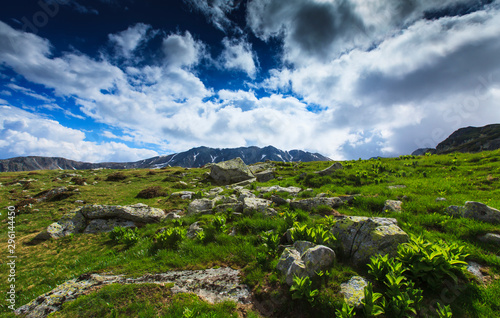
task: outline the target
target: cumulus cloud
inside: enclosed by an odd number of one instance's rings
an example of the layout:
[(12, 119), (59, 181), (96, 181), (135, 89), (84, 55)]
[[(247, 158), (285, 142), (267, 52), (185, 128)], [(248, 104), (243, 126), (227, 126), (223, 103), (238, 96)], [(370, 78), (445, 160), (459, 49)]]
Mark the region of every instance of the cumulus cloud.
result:
[(219, 59), (221, 64), (225, 69), (234, 70), (239, 70), (244, 72), (251, 78), (255, 78), (257, 70), (256, 63), (256, 57), (252, 51), (252, 47), (250, 43), (247, 42), (243, 39), (238, 40), (236, 39), (232, 39), (224, 38), (222, 42), (224, 47), (224, 49)]
[(121, 143), (110, 142), (100, 143), (85, 141), (86, 135), (81, 131), (65, 127), (56, 121), (45, 118), (25, 111), (15, 107), (5, 105), (0, 107), (0, 157), (5, 158), (20, 156), (34, 155), (45, 156), (59, 156), (82, 161), (94, 162), (115, 161), (134, 161), (157, 155), (157, 152), (146, 149), (137, 149), (131, 148)]
[(175, 67), (188, 66), (192, 66), (198, 64), (204, 55), (204, 45), (200, 42), (194, 40), (190, 32), (186, 31), (184, 35), (176, 34), (171, 34), (163, 40), (163, 51), (165, 55), (166, 62), (170, 65)]
[(116, 49), (122, 56), (126, 58), (130, 58), (132, 54), (137, 48), (140, 44), (144, 42), (148, 39), (147, 34), (148, 30), (150, 30), (151, 26), (141, 23), (139, 23), (130, 27), (126, 30), (115, 34), (110, 34), (108, 37), (110, 41), (116, 45)]

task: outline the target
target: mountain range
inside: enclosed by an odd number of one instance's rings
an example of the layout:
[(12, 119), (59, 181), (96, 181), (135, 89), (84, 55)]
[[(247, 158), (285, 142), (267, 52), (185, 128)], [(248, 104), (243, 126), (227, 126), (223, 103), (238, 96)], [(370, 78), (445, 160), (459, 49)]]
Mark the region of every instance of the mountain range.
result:
[(500, 148), (500, 124), (494, 124), (481, 127), (467, 127), (459, 129), (454, 132), (446, 139), (437, 145), (436, 148), (424, 148), (418, 149), (411, 154), (413, 155), (422, 155), (426, 153), (437, 154), (444, 154), (456, 152), (469, 153), (473, 153), (482, 151), (495, 150)]
[(115, 163), (117, 162), (94, 163), (82, 162), (56, 157), (43, 157), (35, 156), (19, 157), (0, 160), (0, 172), (19, 171), (46, 170), (55, 170), (60, 169), (65, 170), (108, 169), (156, 168), (162, 168), (168, 166), (176, 166), (192, 168), (197, 167), (201, 167), (209, 163), (216, 163), (240, 157), (247, 164), (251, 164), (268, 160), (274, 161), (293, 162), (330, 161), (331, 159), (320, 154), (307, 152), (299, 150), (284, 151), (271, 146), (261, 148), (253, 146), (247, 147), (220, 149), (216, 148), (200, 147), (194, 148), (187, 151), (166, 156), (160, 156), (134, 162)]

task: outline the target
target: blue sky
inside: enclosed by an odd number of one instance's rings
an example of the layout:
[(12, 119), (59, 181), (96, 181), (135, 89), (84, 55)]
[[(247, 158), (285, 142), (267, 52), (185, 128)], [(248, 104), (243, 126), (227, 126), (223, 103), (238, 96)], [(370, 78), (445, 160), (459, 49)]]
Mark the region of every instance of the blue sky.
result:
[(288, 0), (180, 0), (176, 1), (96, 0), (17, 0), (4, 5), (0, 13), (0, 159), (28, 155), (57, 156), (89, 162), (131, 161), (183, 151), (199, 146), (223, 148), (272, 145), (284, 150), (299, 149), (320, 153), (338, 160), (407, 154), (418, 148), (435, 146), (458, 128), (498, 123), (500, 118), (500, 0)]

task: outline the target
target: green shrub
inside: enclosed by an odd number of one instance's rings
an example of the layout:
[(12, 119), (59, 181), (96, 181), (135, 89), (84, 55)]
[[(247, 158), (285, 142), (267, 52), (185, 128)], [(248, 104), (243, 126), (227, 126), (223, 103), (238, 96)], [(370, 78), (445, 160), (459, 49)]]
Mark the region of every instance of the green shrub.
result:
[(155, 242), (155, 247), (158, 249), (165, 249), (167, 248), (174, 249), (178, 248), (179, 244), (186, 238), (187, 231), (185, 229), (178, 227), (170, 228), (156, 234), (155, 234), (154, 238)]
[(152, 186), (140, 191), (137, 195), (136, 197), (139, 198), (149, 199), (159, 197), (164, 197), (168, 195), (166, 191), (161, 188), (163, 187), (157, 186)]
[(126, 179), (128, 177), (122, 172), (116, 172), (109, 175), (108, 176), (106, 180), (107, 181), (121, 181)]
[(313, 304), (315, 298), (319, 292), (317, 289), (312, 290), (311, 286), (312, 282), (309, 277), (299, 277), (294, 275), (293, 279), (293, 283), (289, 291), (292, 293), (292, 299), (306, 299), (309, 303)]
[(226, 219), (224, 216), (218, 215), (213, 219), (212, 223), (215, 229), (218, 233), (224, 233), (226, 230)]
[(293, 228), (291, 232), (291, 236), (293, 241), (308, 241), (320, 245), (334, 246), (333, 245), (336, 239), (332, 233), (327, 229), (320, 225), (316, 225), (315, 227), (308, 227), (308, 224), (300, 225), (299, 223), (295, 223)]
[(116, 243), (123, 243), (127, 245), (131, 245), (136, 243), (139, 239), (138, 235), (137, 228), (136, 228), (115, 227), (110, 233), (109, 231), (109, 238)]

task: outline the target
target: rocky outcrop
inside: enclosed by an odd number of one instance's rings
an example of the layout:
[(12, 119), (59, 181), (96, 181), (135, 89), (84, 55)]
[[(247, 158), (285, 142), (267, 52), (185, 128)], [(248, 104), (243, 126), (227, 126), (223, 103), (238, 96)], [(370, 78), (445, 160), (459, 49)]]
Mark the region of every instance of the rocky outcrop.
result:
[(270, 207), (270, 206), (272, 202), (268, 200), (257, 198), (248, 197), (243, 199), (243, 213), (247, 214), (256, 213), (254, 212), (263, 214), (267, 216), (272, 216), (277, 214), (276, 210)]
[(337, 162), (325, 169), (324, 170), (315, 172), (315, 173), (320, 175), (323, 176), (332, 175), (335, 171), (343, 169), (343, 167), (341, 163)]
[(394, 200), (386, 200), (382, 212), (396, 212), (398, 213), (402, 211), (402, 201)]
[(245, 181), (251, 179), (255, 178), (251, 171), (240, 157), (231, 160), (218, 163), (211, 166), (210, 176), (217, 184), (226, 185), (233, 184)]
[(290, 207), (293, 209), (300, 209), (306, 211), (311, 211), (316, 208), (320, 206), (328, 206), (332, 208), (336, 208), (342, 205), (343, 201), (337, 197), (317, 197), (313, 198), (305, 199), (293, 201), (290, 202)]
[(138, 224), (153, 223), (159, 222), (166, 217), (164, 211), (160, 209), (150, 207), (144, 204), (139, 203), (134, 205), (126, 206), (88, 205), (77, 209), (66, 214), (58, 221), (48, 226), (46, 230), (42, 232), (35, 237), (34, 241), (45, 240), (51, 238), (55, 239), (74, 234), (80, 233), (91, 234), (111, 231), (115, 226), (134, 227)]
[(304, 277), (313, 277), (318, 271), (327, 269), (332, 266), (335, 260), (335, 252), (328, 247), (321, 245), (316, 245), (310, 242), (302, 241), (298, 241), (294, 243), (293, 248), (285, 248), (279, 260), (276, 268), (282, 272), (286, 277), (286, 281), (288, 285), (293, 285), (293, 276)]
[(179, 293), (194, 293), (206, 301), (212, 303), (216, 303), (224, 301), (233, 301), (242, 304), (246, 304), (250, 303), (251, 292), (247, 286), (240, 283), (240, 271), (229, 268), (219, 268), (215, 269), (211, 269), (192, 271), (175, 271), (164, 273), (154, 274), (150, 274), (137, 278), (127, 278), (122, 275), (113, 275), (86, 274), (61, 284), (51, 291), (38, 297), (29, 303), (19, 308), (14, 312), (18, 315), (25, 315), (26, 318), (43, 318), (56, 311), (60, 310), (65, 302), (71, 301), (101, 286), (114, 283), (124, 284), (147, 283), (162, 284), (175, 283), (171, 290), (174, 294)]
[(479, 238), (480, 241), (483, 242), (491, 244), (500, 245), (500, 235), (498, 234), (492, 233), (488, 233), (480, 237)]
[(368, 281), (362, 277), (358, 276), (353, 276), (350, 280), (346, 282), (341, 284), (341, 294), (343, 294), (345, 302), (352, 307), (357, 307), (361, 305), (364, 298), (364, 290), (367, 285), (368, 287)]
[(500, 224), (500, 211), (496, 209), (479, 202), (467, 201), (464, 206), (449, 206), (447, 209), (447, 213), (455, 217), (463, 217), (494, 224)]
[(214, 206), (214, 201), (210, 199), (196, 199), (191, 202), (188, 207), (188, 215), (194, 214), (198, 214), (202, 213), (203, 214), (207, 214), (212, 213), (212, 209)]
[(408, 241), (408, 235), (397, 226), (397, 220), (390, 218), (376, 218), (349, 216), (336, 222), (331, 231), (339, 243), (344, 258), (348, 259), (357, 265), (365, 264), (369, 261), (370, 257), (379, 254), (389, 254), (394, 257), (399, 245)]
[(262, 194), (275, 191), (276, 192), (284, 192), (288, 193), (293, 196), (295, 196), (300, 192), (302, 191), (302, 188), (290, 186), (291, 187), (282, 187), (278, 185), (274, 186), (268, 187), (257, 187), (257, 191), (258, 191)]

